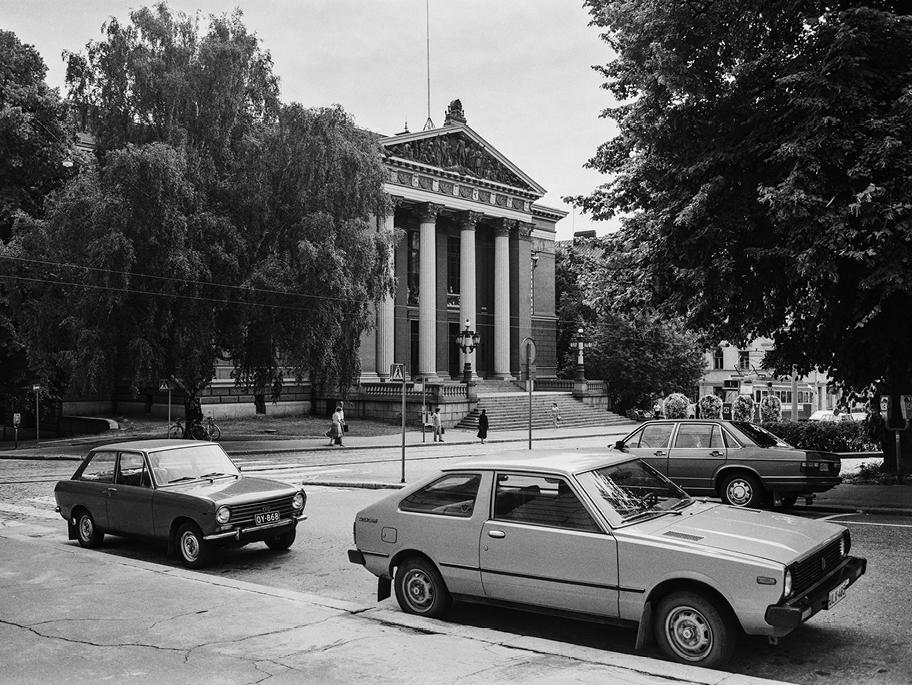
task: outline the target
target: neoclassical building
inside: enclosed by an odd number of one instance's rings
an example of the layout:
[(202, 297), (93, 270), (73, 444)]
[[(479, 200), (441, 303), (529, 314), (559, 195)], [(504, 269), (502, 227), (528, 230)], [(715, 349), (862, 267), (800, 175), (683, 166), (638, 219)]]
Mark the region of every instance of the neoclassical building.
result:
[(378, 304), (375, 329), (364, 335), (361, 348), (362, 382), (387, 380), (393, 363), (403, 363), (408, 378), (439, 382), (460, 378), (466, 356), (459, 351), (458, 336), (467, 321), (480, 336), (479, 347), (467, 358), (479, 378), (509, 380), (520, 377), (520, 343), (529, 336), (536, 342), (536, 370), (539, 377), (554, 376), (556, 365), (556, 329), (554, 271), (554, 226), (567, 212), (535, 204), (546, 191), (470, 127), (458, 99), (448, 107), (442, 127), (412, 133), (407, 131), (381, 139), (387, 175), (384, 189), (392, 201), (388, 215), (376, 218), (377, 231), (402, 231), (391, 266), (399, 283), (395, 295)]

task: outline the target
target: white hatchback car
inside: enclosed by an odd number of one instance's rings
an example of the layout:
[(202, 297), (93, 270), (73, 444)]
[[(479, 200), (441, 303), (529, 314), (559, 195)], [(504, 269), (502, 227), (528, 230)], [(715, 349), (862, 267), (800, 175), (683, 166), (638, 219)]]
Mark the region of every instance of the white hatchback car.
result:
[(638, 624), (637, 647), (653, 635), (667, 657), (686, 663), (713, 667), (731, 656), (739, 631), (776, 638), (789, 633), (820, 610), (832, 608), (866, 569), (866, 559), (849, 556), (849, 530), (836, 524), (695, 500), (643, 461), (628, 456), (551, 450), (537, 454), (508, 455), (454, 465), (423, 481), (388, 496), (358, 513), (354, 524), (355, 548), (348, 558), (378, 576), (378, 601), (389, 597), (392, 585), (404, 612), (433, 617), (443, 616), (453, 598), (531, 609), (604, 622)]

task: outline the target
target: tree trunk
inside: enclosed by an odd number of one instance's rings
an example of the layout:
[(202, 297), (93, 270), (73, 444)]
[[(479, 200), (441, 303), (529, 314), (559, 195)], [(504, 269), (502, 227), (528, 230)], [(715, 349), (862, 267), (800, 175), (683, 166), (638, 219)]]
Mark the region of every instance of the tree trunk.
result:
[(266, 406), (265, 397), (264, 393), (254, 394), (255, 413), (259, 415), (266, 415)]

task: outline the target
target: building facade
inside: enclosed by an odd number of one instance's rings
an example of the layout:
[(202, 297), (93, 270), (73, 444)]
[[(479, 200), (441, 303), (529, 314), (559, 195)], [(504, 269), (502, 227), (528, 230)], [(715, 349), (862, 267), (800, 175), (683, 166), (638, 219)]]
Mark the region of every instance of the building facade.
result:
[[(553, 377), (556, 369), (556, 328), (554, 277), (554, 226), (567, 212), (535, 204), (546, 191), (469, 127), (459, 100), (451, 102), (442, 127), (413, 133), (407, 131), (381, 139), (387, 176), (384, 189), (392, 201), (388, 215), (375, 218), (376, 231), (397, 231), (399, 238), (391, 266), (398, 285), (395, 295), (377, 304), (375, 328), (363, 336), (361, 348), (362, 382), (387, 381), (392, 363), (402, 363), (408, 377), (437, 383), (460, 378), (465, 363), (469, 361), (475, 377), (508, 381), (520, 377), (520, 343), (531, 336), (536, 344), (538, 377)], [(478, 348), (466, 355), (460, 351), (457, 338), (467, 323), (480, 337)]]

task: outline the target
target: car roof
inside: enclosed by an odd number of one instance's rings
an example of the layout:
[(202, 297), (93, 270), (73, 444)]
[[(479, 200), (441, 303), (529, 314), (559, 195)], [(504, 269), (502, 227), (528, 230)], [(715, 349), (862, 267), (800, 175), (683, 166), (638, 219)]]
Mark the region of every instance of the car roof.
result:
[(216, 444), (209, 442), (194, 440), (170, 439), (147, 439), (143, 440), (126, 441), (102, 445), (94, 448), (93, 452), (126, 450), (150, 452), (169, 450), (183, 447)]
[(607, 447), (592, 449), (537, 449), (533, 451), (519, 450), (502, 452), (496, 455), (475, 458), (441, 468), (443, 472), (462, 471), (469, 469), (500, 470), (517, 470), (545, 472), (567, 476), (634, 459), (628, 454), (611, 450)]

